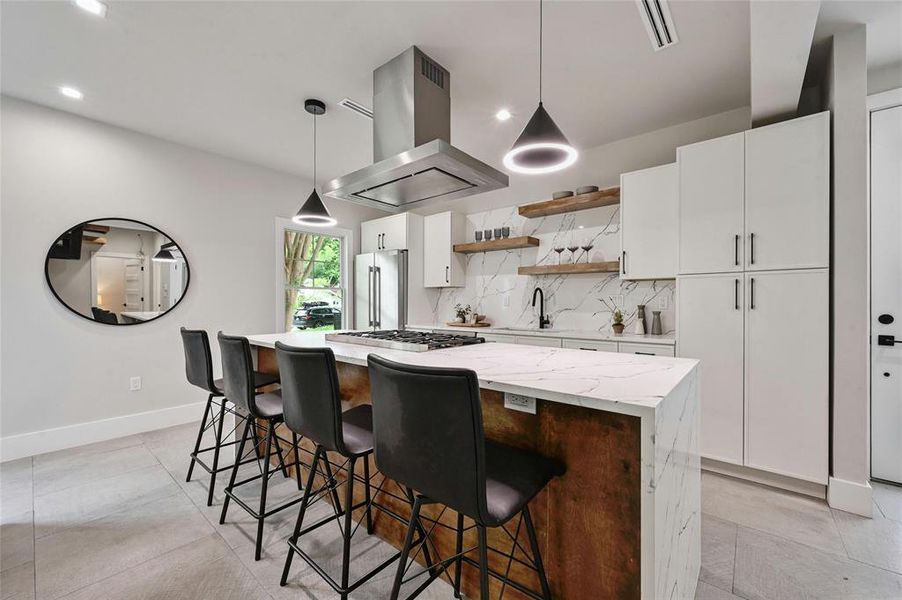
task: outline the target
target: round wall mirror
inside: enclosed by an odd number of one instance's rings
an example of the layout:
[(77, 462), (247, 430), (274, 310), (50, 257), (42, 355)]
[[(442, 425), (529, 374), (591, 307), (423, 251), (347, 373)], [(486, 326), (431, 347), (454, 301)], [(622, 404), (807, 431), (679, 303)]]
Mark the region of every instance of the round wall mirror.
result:
[(152, 226), (136, 220), (109, 218), (83, 222), (62, 233), (51, 245), (45, 261), (45, 276), (54, 296), (71, 311), (89, 320), (110, 325), (133, 325), (156, 319), (173, 309), (183, 298), (189, 284), (189, 266), (181, 249), (167, 234)]

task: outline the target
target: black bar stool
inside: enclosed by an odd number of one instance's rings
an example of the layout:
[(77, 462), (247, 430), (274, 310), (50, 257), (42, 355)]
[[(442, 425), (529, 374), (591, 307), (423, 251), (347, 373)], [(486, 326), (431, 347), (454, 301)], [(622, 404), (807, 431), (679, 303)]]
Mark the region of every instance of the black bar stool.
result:
[[(415, 543), (413, 539), (422, 506), (440, 502), (458, 513), (455, 556), (438, 562), (439, 568), (431, 570), (429, 578), (407, 598), (414, 598), (454, 562), (455, 565), (455, 596), (460, 597), (461, 562), (480, 568), (480, 599), (489, 600), (489, 575), (502, 582), (502, 591), (509, 586), (536, 600), (550, 600), (551, 596), (528, 504), (554, 477), (563, 474), (564, 468), (556, 462), (543, 456), (485, 440), (477, 375), (472, 370), (421, 367), (397, 363), (371, 354), (368, 359), (374, 414), (375, 461), (382, 474), (418, 491), (391, 595), (392, 600), (397, 600), (404, 578), (408, 556)], [(517, 548), (526, 556), (515, 535), (508, 534), (514, 543), (509, 554), (488, 547), (486, 529), (503, 526), (520, 514), (517, 530), (525, 526), (532, 555), (527, 563), (513, 556)], [(541, 588), (538, 593), (488, 567), (489, 549), (504, 555), (507, 559), (531, 568), (536, 572)], [(464, 516), (473, 520), (477, 529), (479, 561), (466, 556), (472, 549), (463, 550)]]
[[(284, 477), (289, 477), (275, 428), (283, 419), (281, 391), (261, 393), (256, 390), (257, 385), (248, 339), (240, 336), (228, 336), (219, 331), (218, 336), (223, 367), (223, 380), (226, 397), (248, 415), (240, 441), (239, 448), (227, 488), (219, 523), (225, 522), (230, 500), (234, 501), (257, 520), (255, 560), (260, 560), (264, 519), (302, 501), (302, 496), (287, 501), (274, 508), (267, 509), (266, 503), (268, 482), (272, 474), (270, 464), (273, 453), (273, 445)], [(247, 441), (250, 436), (255, 440), (254, 457), (263, 461), (260, 473), (236, 483), (239, 467), (247, 461), (242, 462)], [(259, 508), (255, 510), (234, 493), (235, 488), (261, 478), (261, 490)], [(256, 420), (266, 421), (265, 449), (261, 455), (258, 451), (256, 435), (251, 432), (256, 429)], [(301, 486), (300, 463), (296, 453), (295, 464), (299, 490)], [(297, 441), (295, 437), (292, 441), (297, 448)]]
[[(350, 543), (360, 524), (352, 527), (352, 512), (363, 507), (367, 533), (373, 532), (371, 507), (376, 507), (405, 524), (407, 520), (374, 501), (370, 485), (369, 455), (373, 453), (372, 410), (371, 405), (359, 405), (342, 413), (339, 384), (334, 355), (330, 348), (296, 348), (277, 342), (275, 346), (282, 383), (285, 423), (293, 432), (314, 442), (316, 446), (294, 532), (288, 541), (289, 549), (280, 584), (286, 585), (295, 552), (306, 562), (344, 599), (353, 591), (399, 558), (399, 551), (353, 582), (349, 583)], [(342, 530), (343, 546), (341, 581), (337, 582), (299, 546), (299, 537), (339, 518), (343, 518)], [(304, 519), (307, 508), (327, 494), (331, 496), (334, 514), (304, 528)], [(346, 468), (347, 478), (340, 484), (335, 480), (327, 451), (335, 452), (346, 460), (338, 469)], [(354, 505), (354, 486), (358, 482), (364, 485), (364, 500)], [(344, 509), (339, 502), (337, 488), (346, 484)], [(314, 478), (318, 473), (326, 483), (314, 491)], [(363, 477), (356, 476), (355, 467), (358, 461), (363, 461)]]
[[(185, 354), (185, 364), (187, 381), (209, 393), (193, 452), (190, 453), (190, 462), (186, 479), (190, 482), (196, 462), (210, 475), (210, 484), (208, 494), (207, 505), (212, 506), (217, 473), (231, 469), (233, 465), (219, 466), (220, 448), (239, 444), (238, 440), (222, 444), (224, 436), (223, 430), (225, 413), (229, 412), (243, 421), (244, 417), (226, 404), (227, 400), (224, 396), (223, 379), (214, 379), (210, 346), (207, 332), (203, 330), (190, 330), (182, 326), (180, 330)], [(255, 387), (259, 388), (278, 383), (278, 376), (254, 371)], [(213, 429), (215, 440), (214, 445), (206, 448), (201, 448), (203, 435), (209, 428)], [(208, 452), (213, 452), (212, 465), (207, 465), (199, 456)]]

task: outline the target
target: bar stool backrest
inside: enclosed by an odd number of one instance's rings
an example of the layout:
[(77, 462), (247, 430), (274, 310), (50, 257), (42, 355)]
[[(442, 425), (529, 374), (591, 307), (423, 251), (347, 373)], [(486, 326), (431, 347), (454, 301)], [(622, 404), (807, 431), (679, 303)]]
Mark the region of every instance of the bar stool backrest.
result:
[(305, 348), (295, 347), (276, 342), (275, 346), (281, 381), (284, 420), (289, 429), (332, 451), (336, 451), (345, 456), (349, 455), (344, 445), (340, 391), (334, 354), (330, 348)]
[(255, 399), (255, 382), (253, 370), (253, 362), (247, 338), (240, 336), (231, 336), (225, 335), (220, 331), (218, 337), (220, 347), (223, 375), (223, 381), (226, 397), (233, 403), (255, 418), (261, 418), (262, 416), (257, 409)]
[(188, 382), (213, 394), (221, 393), (215, 387), (213, 374), (211, 350), (207, 332), (203, 330), (191, 330), (181, 326), (180, 330), (184, 348), (186, 375)]
[(454, 510), (483, 522), (487, 520), (484, 432), (477, 376), (472, 370), (413, 366), (399, 363), (371, 354), (368, 359), (373, 410), (374, 444), (376, 465), (383, 474)]

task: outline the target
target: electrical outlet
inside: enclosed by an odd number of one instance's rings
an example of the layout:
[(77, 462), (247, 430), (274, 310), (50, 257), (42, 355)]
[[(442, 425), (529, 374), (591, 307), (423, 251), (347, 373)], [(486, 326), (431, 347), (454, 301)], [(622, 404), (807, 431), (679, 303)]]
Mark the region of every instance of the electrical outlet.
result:
[(504, 406), (509, 409), (536, 415), (536, 399), (528, 396), (505, 392), (504, 399)]
[(130, 391), (140, 391), (142, 388), (142, 382), (140, 376), (130, 377)]
[(504, 309), (505, 308), (509, 308), (510, 306), (510, 295), (508, 294), (504, 294), (502, 300)]
[(669, 300), (667, 296), (663, 295), (657, 299), (657, 308), (663, 310), (667, 310), (669, 304)]

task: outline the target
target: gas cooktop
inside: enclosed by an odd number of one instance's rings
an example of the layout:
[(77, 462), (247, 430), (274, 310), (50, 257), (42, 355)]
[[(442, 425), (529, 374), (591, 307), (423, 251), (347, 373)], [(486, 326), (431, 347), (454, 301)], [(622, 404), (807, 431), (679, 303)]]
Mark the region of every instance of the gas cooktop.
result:
[(375, 331), (354, 331), (326, 334), (325, 339), (330, 341), (366, 345), (385, 348), (418, 352), (476, 344), (485, 342), (484, 338), (474, 336), (406, 330), (377, 330)]

